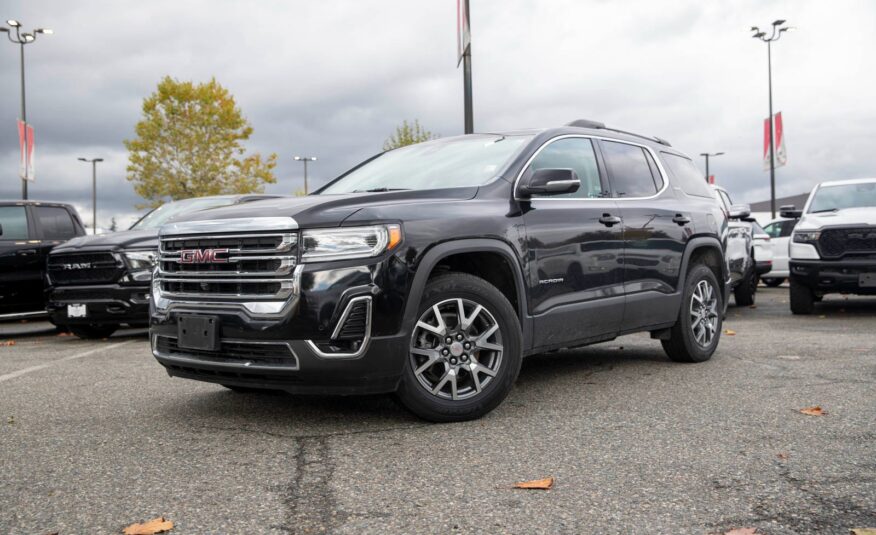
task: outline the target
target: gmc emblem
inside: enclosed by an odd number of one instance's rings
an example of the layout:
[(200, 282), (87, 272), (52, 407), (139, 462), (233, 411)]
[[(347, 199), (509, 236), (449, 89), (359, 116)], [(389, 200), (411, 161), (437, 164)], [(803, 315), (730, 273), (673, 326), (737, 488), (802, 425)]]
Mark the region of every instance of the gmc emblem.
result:
[(182, 250), (180, 253), (180, 258), (179, 263), (188, 264), (221, 263), (226, 263), (228, 262), (227, 258), (220, 257), (219, 255), (228, 253), (229, 249), (225, 248), (218, 248), (214, 249), (200, 249)]

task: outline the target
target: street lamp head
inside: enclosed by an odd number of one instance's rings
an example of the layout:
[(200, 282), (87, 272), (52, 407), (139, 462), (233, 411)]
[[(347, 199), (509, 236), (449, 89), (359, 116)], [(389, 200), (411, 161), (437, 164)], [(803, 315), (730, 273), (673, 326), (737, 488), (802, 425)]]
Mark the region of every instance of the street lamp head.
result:
[(766, 33), (761, 31), (761, 32), (756, 33), (751, 37), (758, 38), (763, 38), (766, 34)]
[(714, 154), (716, 155), (714, 156), (718, 156), (726, 154), (723, 152), (718, 152)]
[(11, 19), (6, 21), (9, 26), (14, 27), (19, 27), (22, 25), (17, 20)]
[(100, 162), (104, 161), (103, 158), (96, 158), (91, 161), (95, 162)]
[(795, 27), (784, 27), (779, 30), (781, 32), (791, 31), (795, 31), (798, 29)]
[(759, 27), (755, 26), (752, 26), (750, 29), (750, 31), (755, 32), (759, 31)]
[(52, 29), (48, 28), (39, 28), (34, 30), (34, 33), (39, 33), (47, 35), (51, 35), (54, 33)]
[(5, 27), (0, 27), (0, 32), (7, 32), (8, 34), (9, 30), (9, 29)]
[(25, 42), (31, 42), (35, 40), (35, 36), (29, 33), (25, 33), (21, 35), (21, 36)]
[(787, 21), (783, 19), (780, 19), (775, 21), (771, 24), (774, 26), (779, 26), (785, 23)]
[(88, 160), (86, 158), (80, 157), (79, 156), (78, 160), (84, 162), (88, 162)]

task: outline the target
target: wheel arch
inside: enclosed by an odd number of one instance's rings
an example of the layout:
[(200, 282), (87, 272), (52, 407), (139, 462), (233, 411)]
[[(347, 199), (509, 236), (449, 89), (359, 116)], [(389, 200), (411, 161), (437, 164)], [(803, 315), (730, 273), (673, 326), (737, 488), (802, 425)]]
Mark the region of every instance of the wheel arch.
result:
[(681, 266), (678, 289), (684, 288), (689, 267), (692, 261), (704, 260), (706, 265), (712, 269), (718, 279), (720, 284), (724, 287), (724, 299), (726, 304), (727, 291), (728, 269), (724, 257), (723, 248), (717, 238), (709, 236), (700, 236), (689, 240), (684, 252)]

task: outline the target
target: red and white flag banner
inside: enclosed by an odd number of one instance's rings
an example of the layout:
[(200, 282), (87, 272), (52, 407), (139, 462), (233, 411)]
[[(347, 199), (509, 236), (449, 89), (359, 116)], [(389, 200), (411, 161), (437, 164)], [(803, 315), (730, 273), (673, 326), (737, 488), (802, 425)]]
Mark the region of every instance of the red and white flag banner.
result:
[(469, 4), (468, 0), (457, 0), (457, 37), (458, 59), (457, 67), (461, 63), (463, 58), (469, 51), (471, 40), (469, 17)]
[(22, 121), (18, 119), (18, 129), (20, 145), (20, 170), (19, 174), (22, 179), (34, 181), (35, 177), (34, 168), (34, 154), (35, 150), (34, 133), (34, 129), (32, 125), (26, 124)]
[[(782, 113), (778, 112), (774, 117), (774, 131), (775, 141), (774, 145), (775, 155), (775, 167), (781, 167), (787, 163), (787, 153), (783, 126)], [(770, 154), (769, 150), (770, 144), (770, 119), (764, 119), (763, 167), (764, 170), (770, 170)]]

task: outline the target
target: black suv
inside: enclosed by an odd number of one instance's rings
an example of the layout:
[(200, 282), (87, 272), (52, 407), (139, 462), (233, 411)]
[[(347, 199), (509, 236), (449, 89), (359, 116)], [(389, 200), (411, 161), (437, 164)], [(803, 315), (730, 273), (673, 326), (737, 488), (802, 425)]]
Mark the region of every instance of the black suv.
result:
[(66, 328), (81, 338), (100, 338), (108, 336), (124, 324), (134, 327), (148, 326), (150, 283), (158, 249), (158, 230), (160, 226), (177, 216), (217, 207), (279, 197), (275, 195), (228, 195), (194, 198), (167, 203), (147, 214), (126, 231), (84, 237), (70, 241), (52, 251), (47, 263), (47, 306), (52, 323)]
[(421, 417), (439, 422), (476, 418), (495, 408), (510, 391), (525, 355), (609, 340), (626, 333), (646, 331), (661, 342), (671, 360), (693, 362), (709, 360), (719, 341), (728, 274), (724, 256), (726, 217), (691, 160), (661, 140), (620, 132), (591, 121), (577, 121), (561, 128), (445, 138), (389, 151), (365, 161), (310, 196), (218, 209), (161, 227), (159, 261), (152, 287), (150, 334), (153, 354), (172, 376), (219, 383), (236, 391), (275, 389), (301, 393), (397, 393), (403, 404)]
[(85, 234), (85, 228), (75, 209), (68, 204), (34, 201), (0, 201), (0, 319), (14, 319), (45, 315), (44, 283), (46, 259), (51, 249), (69, 239)]

